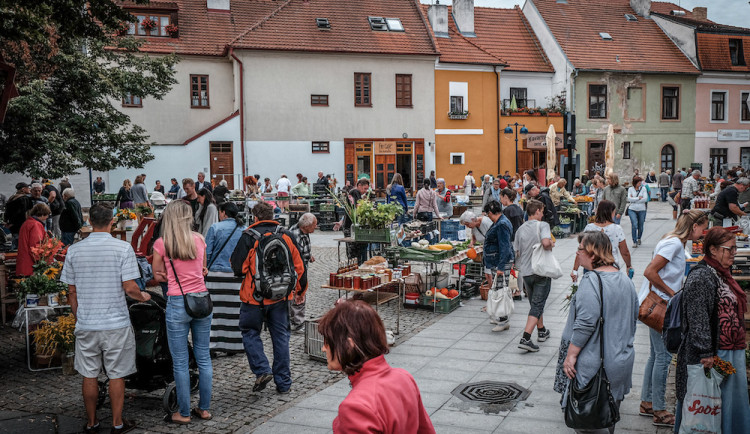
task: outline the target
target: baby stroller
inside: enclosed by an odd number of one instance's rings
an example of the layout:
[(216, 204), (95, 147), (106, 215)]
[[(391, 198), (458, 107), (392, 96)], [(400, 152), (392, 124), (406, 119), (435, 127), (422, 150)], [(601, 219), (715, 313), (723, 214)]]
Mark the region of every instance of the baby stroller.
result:
[[(151, 301), (140, 303), (128, 297), (127, 302), (136, 342), (136, 372), (125, 378), (125, 388), (149, 392), (164, 388), (162, 402), (164, 411), (171, 414), (177, 411), (178, 407), (171, 355), (168, 347), (166, 325), (166, 299), (160, 295), (151, 293)], [(198, 391), (198, 378), (197, 366), (191, 346), (188, 342), (190, 381), (191, 393)], [(97, 407), (101, 407), (108, 395), (108, 380), (99, 382), (99, 394)]]

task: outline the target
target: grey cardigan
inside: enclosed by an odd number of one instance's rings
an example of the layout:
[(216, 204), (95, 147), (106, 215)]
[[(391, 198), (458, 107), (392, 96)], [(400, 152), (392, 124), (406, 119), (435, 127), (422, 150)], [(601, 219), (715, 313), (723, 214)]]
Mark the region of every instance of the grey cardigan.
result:
[(613, 187), (608, 185), (604, 189), (603, 195), (603, 199), (611, 201), (615, 204), (616, 208), (616, 214), (624, 215), (627, 204), (627, 198), (628, 194), (626, 189), (620, 185)]
[[(622, 400), (632, 387), (632, 372), (635, 358), (634, 343), (639, 304), (633, 283), (623, 272), (598, 272), (602, 279), (604, 302), (604, 366), (611, 385), (611, 390), (615, 400)], [(599, 345), (600, 331), (598, 324), (600, 313), (599, 281), (595, 272), (585, 273), (580, 282), (578, 290), (572, 299), (569, 316), (562, 335), (563, 341), (569, 340), (573, 344), (582, 348), (578, 356), (576, 366), (576, 380), (579, 387), (585, 387), (597, 373), (600, 365), (600, 349)]]
[(194, 219), (197, 226), (197, 232), (201, 233), (205, 238), (207, 234), (209, 229), (212, 225), (218, 221), (218, 213), (217, 208), (215, 204), (211, 203), (206, 210), (206, 213), (202, 221), (200, 221), (200, 214), (201, 214), (203, 205), (199, 205), (199, 206)]

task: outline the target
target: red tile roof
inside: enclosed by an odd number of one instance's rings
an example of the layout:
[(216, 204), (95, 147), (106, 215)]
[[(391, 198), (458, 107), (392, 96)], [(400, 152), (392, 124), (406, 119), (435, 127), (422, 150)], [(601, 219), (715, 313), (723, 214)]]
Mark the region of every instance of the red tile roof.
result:
[[(277, 9), (245, 31), (231, 43), (231, 47), (246, 49), (302, 51), (417, 55), (436, 55), (437, 51), (425, 18), (421, 14), (417, 0), (287, 0), (276, 2)], [(372, 31), (367, 16), (400, 18), (405, 32), (381, 31)], [(331, 26), (330, 30), (321, 30), (316, 25), (315, 18), (327, 18)]]
[[(698, 74), (699, 72), (691, 62), (661, 30), (653, 20), (638, 17), (638, 21), (627, 21), (624, 14), (635, 14), (628, 0), (568, 0), (568, 4), (559, 4), (554, 0), (528, 0), (538, 9), (559, 44), (574, 67), (583, 70), (595, 70), (654, 73), (679, 73)], [(614, 40), (604, 40), (600, 37), (599, 32), (609, 33)]]
[[(701, 68), (706, 71), (750, 72), (750, 29), (745, 35), (737, 34), (721, 34), (698, 32), (697, 34), (698, 56)], [(732, 65), (729, 50), (729, 39), (741, 39), (743, 46), (745, 65), (739, 66)]]
[[(435, 38), (440, 52), (440, 62), (449, 63), (487, 64), (495, 65), (502, 64), (508, 65), (503, 70), (510, 71), (555, 72), (519, 7), (511, 9), (504, 9), (477, 7), (474, 9), (476, 37), (464, 37), (457, 29), (452, 17), (452, 8), (448, 6), (449, 26), (449, 38)], [(425, 16), (430, 5), (422, 5)]]

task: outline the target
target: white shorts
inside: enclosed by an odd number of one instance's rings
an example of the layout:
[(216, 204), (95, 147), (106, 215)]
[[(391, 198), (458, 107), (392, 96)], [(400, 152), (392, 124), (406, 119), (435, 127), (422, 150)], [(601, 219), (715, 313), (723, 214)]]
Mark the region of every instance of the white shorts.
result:
[(108, 379), (119, 379), (136, 372), (136, 347), (134, 334), (132, 326), (117, 329), (101, 331), (75, 330), (76, 341), (75, 346), (75, 368), (84, 378), (97, 378), (103, 367)]

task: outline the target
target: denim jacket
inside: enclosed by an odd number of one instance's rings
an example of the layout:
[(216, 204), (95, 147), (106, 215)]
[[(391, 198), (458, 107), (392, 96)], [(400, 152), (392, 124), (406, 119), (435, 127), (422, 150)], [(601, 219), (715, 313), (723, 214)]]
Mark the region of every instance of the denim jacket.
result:
[[(210, 264), (216, 255), (219, 255), (210, 267), (209, 271), (226, 272), (233, 272), (230, 263), (230, 258), (242, 234), (243, 227), (237, 225), (235, 219), (229, 218), (213, 224), (208, 230), (206, 237), (206, 252), (207, 264)], [(231, 238), (220, 252), (218, 250), (220, 250), (231, 233)]]
[(486, 233), (483, 248), (484, 265), (486, 268), (504, 271), (514, 257), (513, 249), (511, 245), (512, 224), (508, 218), (502, 215), (491, 227)]

